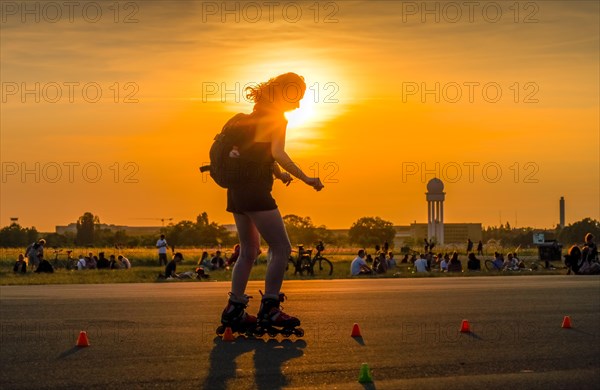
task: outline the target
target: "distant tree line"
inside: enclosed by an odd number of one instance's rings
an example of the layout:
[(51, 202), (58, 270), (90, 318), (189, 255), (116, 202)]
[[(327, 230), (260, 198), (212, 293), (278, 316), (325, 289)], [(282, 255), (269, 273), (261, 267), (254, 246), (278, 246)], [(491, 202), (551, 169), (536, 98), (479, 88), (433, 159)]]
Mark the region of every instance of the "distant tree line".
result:
[[(154, 247), (158, 235), (131, 236), (122, 230), (115, 231), (101, 227), (99, 217), (87, 211), (76, 222), (76, 233), (52, 233), (41, 235), (35, 227), (25, 228), (15, 223), (0, 229), (0, 247), (24, 247), (40, 238), (45, 238), (49, 247), (104, 247), (117, 245), (127, 247), (147, 246)], [(347, 234), (340, 234), (328, 229), (325, 225), (316, 226), (310, 218), (291, 214), (283, 217), (290, 241), (295, 246), (301, 244), (311, 248), (320, 240), (328, 245), (335, 246), (357, 245), (368, 249), (386, 242), (393, 246), (395, 231), (392, 222), (384, 220), (379, 217), (362, 217), (353, 223)], [(542, 230), (529, 227), (521, 228), (512, 228), (509, 223), (483, 228), (483, 243), (492, 242), (505, 246), (533, 246), (533, 232), (546, 232), (548, 238), (556, 239), (565, 246), (582, 243), (584, 235), (591, 232), (600, 242), (600, 222), (589, 217), (561, 228)], [(159, 232), (166, 235), (168, 244), (178, 246), (232, 246), (238, 241), (236, 235), (230, 232), (222, 225), (210, 221), (207, 212), (203, 212), (193, 221), (185, 220), (163, 227)]]
[(554, 239), (566, 246), (583, 243), (584, 237), (587, 233), (592, 233), (596, 239), (597, 243), (600, 239), (600, 221), (588, 218), (582, 220), (568, 225), (563, 228), (557, 226), (553, 229), (537, 229), (529, 227), (521, 228), (512, 228), (509, 223), (502, 224), (498, 227), (494, 226), (484, 228), (482, 232), (483, 241), (484, 243), (492, 240), (504, 246), (533, 246), (533, 234), (537, 232), (541, 232), (546, 234), (546, 239)]

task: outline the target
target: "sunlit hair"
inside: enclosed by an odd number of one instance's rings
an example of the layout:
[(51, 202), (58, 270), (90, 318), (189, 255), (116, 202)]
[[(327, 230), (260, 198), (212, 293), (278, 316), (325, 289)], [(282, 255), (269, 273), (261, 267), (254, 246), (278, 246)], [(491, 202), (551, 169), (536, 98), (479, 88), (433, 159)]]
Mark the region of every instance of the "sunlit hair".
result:
[(576, 245), (574, 245), (570, 247), (568, 251), (568, 257), (569, 255), (572, 259), (577, 260), (580, 258), (581, 258), (582, 253), (580, 248)]
[(592, 241), (594, 237), (591, 233), (587, 233), (584, 239), (586, 243)]
[(306, 85), (303, 77), (291, 72), (278, 76), (255, 86), (250, 86), (245, 89), (247, 99), (255, 103), (254, 110), (272, 107), (276, 101), (277, 93), (280, 93), (284, 101), (289, 102), (297, 102), (303, 98), (306, 90)]

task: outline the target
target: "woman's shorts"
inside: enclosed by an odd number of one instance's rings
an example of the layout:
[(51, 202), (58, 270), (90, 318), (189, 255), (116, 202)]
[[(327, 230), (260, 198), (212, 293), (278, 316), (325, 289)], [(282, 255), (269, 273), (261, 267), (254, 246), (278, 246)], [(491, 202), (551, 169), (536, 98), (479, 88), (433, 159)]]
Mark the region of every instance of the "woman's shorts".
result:
[(227, 191), (227, 212), (240, 213), (256, 211), (264, 211), (276, 209), (277, 205), (271, 194), (271, 188), (267, 187), (249, 186), (242, 188), (229, 188)]

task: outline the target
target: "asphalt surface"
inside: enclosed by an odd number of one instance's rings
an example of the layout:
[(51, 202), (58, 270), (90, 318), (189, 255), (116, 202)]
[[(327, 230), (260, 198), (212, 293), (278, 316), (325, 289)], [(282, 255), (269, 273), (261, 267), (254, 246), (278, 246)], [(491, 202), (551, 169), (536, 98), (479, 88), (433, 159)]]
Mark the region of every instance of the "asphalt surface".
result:
[[(92, 388), (297, 389), (327, 388), (348, 389), (450, 389), (454, 388), (593, 389), (600, 380), (600, 278), (579, 276), (517, 276), (495, 277), (341, 280), (329, 281), (287, 281), (283, 286), (290, 300), (284, 303), (285, 311), (300, 317), (306, 334), (303, 339), (239, 339), (234, 342), (223, 342), (213, 334), (224, 306), (229, 284), (217, 282), (98, 285), (0, 286), (0, 385), (1, 389), (24, 388)], [(374, 383), (365, 385), (357, 382), (362, 362), (371, 367)], [(248, 310), (257, 312), (261, 283), (251, 282), (247, 291), (255, 295)], [(86, 330), (91, 344), (87, 349), (74, 347), (80, 330)], [(462, 319), (470, 320), (471, 334), (459, 333)], [(359, 323), (363, 338), (354, 338), (350, 335), (354, 323)], [(564, 315), (570, 315), (573, 329), (561, 329)]]

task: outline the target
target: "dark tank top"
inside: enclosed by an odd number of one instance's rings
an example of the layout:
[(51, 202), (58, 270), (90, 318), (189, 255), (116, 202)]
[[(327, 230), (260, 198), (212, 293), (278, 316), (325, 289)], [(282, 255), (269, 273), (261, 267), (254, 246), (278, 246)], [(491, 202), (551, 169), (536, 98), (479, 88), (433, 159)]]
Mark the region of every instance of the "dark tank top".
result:
[(273, 184), (273, 169), (274, 159), (271, 150), (271, 142), (258, 142), (254, 141), (258, 121), (264, 121), (265, 116), (255, 112), (244, 119), (248, 121), (248, 132), (245, 145), (240, 148), (240, 156), (242, 167), (242, 176), (240, 182), (241, 187), (256, 186), (271, 189)]

